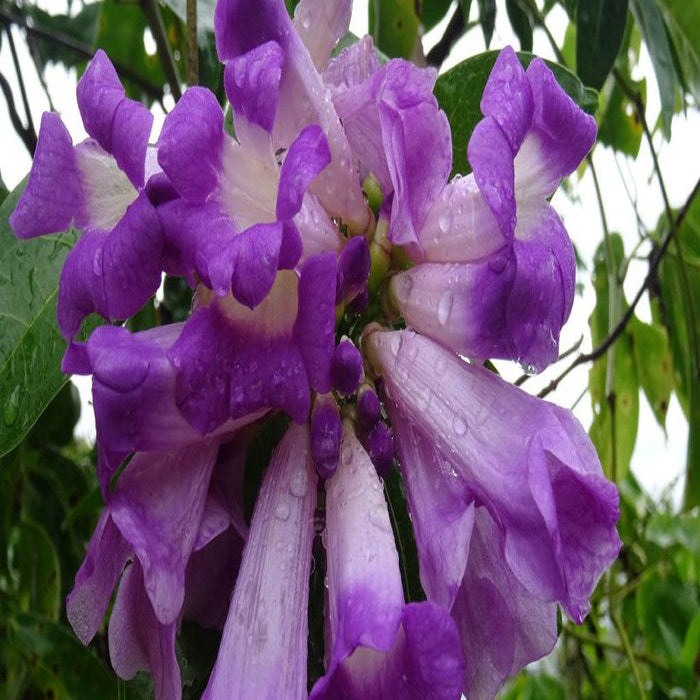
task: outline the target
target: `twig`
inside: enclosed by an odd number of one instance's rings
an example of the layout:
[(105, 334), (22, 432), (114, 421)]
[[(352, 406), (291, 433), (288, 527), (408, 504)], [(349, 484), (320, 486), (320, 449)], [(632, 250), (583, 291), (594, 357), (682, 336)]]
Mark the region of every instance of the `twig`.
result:
[[(5, 28), (15, 70), (17, 77), (27, 123), (26, 130), (32, 140), (34, 149), (36, 148), (37, 137), (34, 125), (30, 107), (23, 76), (10, 26), (6, 24)], [(32, 155), (35, 153), (32, 149)]]
[(449, 54), (453, 46), (465, 31), (466, 25), (466, 21), (463, 14), (461, 3), (458, 2), (457, 7), (449, 22), (443, 35), (439, 41), (429, 52), (425, 58), (428, 64), (439, 68)]
[(611, 614), (611, 618), (621, 640), (624, 651), (630, 664), (641, 700), (645, 700), (646, 696), (643, 683), (635, 659), (635, 653), (631, 646), (624, 627), (616, 615)]
[(36, 38), (31, 35), (27, 35), (27, 42), (30, 52), (37, 74), (37, 76), (43, 89), (48, 101), (50, 111), (56, 111), (49, 89), (43, 74), (44, 68), (41, 58), (37, 49)]
[[(556, 389), (561, 381), (574, 369), (580, 365), (597, 359), (602, 356), (624, 330), (633, 316), (637, 304), (654, 278), (658, 267), (668, 248), (673, 236), (673, 228), (667, 232), (658, 249), (651, 255), (649, 270), (642, 284), (631, 303), (620, 320), (615, 327), (601, 343), (589, 353), (583, 353), (577, 356), (573, 362), (545, 388), (538, 395), (541, 399)], [(691, 204), (700, 189), (700, 181), (699, 179), (675, 220), (675, 227), (680, 226), (686, 216)]]
[(156, 0), (142, 0), (141, 5), (148, 22), (149, 27), (156, 43), (157, 50), (171, 93), (176, 101), (180, 99), (182, 93), (181, 91), (178, 70), (167, 37), (161, 13)]
[(33, 155), (36, 147), (36, 136), (34, 135), (32, 140), (32, 135), (23, 124), (16, 107), (9, 82), (1, 72), (0, 75), (0, 89), (3, 93), (8, 105), (9, 114), (11, 122), (15, 130), (23, 142), (30, 154)]
[(567, 62), (556, 42), (547, 25), (544, 17), (534, 1), (535, 0), (520, 0), (520, 5), (528, 10), (532, 15), (535, 21), (536, 25), (543, 29), (556, 57), (558, 63), (567, 68)]
[(197, 0), (187, 0), (186, 9), (186, 16), (187, 20), (186, 24), (187, 38), (187, 81), (190, 86), (197, 85), (199, 81), (198, 50), (197, 33)]
[[(76, 41), (72, 38), (58, 32), (51, 32), (42, 28), (29, 25), (24, 17), (15, 15), (0, 7), (0, 19), (6, 24), (14, 24), (23, 28), (30, 34), (38, 38), (68, 49), (77, 55), (89, 60), (93, 57), (94, 53), (88, 46)], [(117, 61), (111, 61), (120, 76), (131, 81), (136, 84), (152, 99), (162, 104), (163, 94), (162, 87), (148, 82), (126, 65)]]

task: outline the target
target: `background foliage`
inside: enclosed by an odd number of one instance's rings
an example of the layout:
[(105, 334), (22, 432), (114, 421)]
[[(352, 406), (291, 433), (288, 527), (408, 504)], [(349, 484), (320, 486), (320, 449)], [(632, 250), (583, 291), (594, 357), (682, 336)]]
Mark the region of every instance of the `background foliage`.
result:
[[(369, 30), (382, 53), (440, 67), (457, 41), (468, 31), (481, 32), (488, 50), (497, 16), (506, 13), (526, 65), (537, 33), (546, 34), (558, 63), (550, 64), (563, 88), (599, 122), (599, 144), (612, 148), (622, 161), (651, 152), (654, 169), (651, 178), (664, 203), (655, 230), (646, 230), (638, 216), (639, 240), (633, 245), (608, 228), (605, 211), (617, 205), (601, 192), (592, 158), (580, 168), (592, 170), (604, 233), (591, 270), (579, 270), (579, 283), (593, 288), (597, 302), (590, 318), (591, 350), (573, 352), (548, 372), (540, 395), (549, 394), (576, 367), (587, 366), (593, 418), (590, 432), (608, 476), (620, 485), (622, 515), (619, 526), (624, 545), (619, 559), (593, 595), (591, 614), (580, 628), (563, 619), (555, 654), (516, 677), (503, 692), (506, 698), (700, 698), (700, 200), (695, 183), (687, 183), (688, 200), (680, 210), (671, 209), (657, 155), (658, 144), (669, 138), (676, 114), (698, 109), (700, 94), (700, 2), (675, 0), (369, 0)], [(83, 648), (66, 623), (64, 603), (102, 505), (94, 474), (95, 450), (73, 436), (81, 407), (77, 392), (58, 371), (64, 344), (55, 325), (56, 288), (61, 265), (76, 236), (71, 232), (19, 244), (6, 223), (24, 184), (9, 194), (0, 180), (0, 579), (0, 697), (143, 697), (151, 694), (150, 678), (140, 675), (132, 682), (119, 684), (109, 668), (104, 629), (89, 648)], [(31, 153), (37, 140), (14, 43), (25, 40), (41, 80), (49, 63), (82, 71), (98, 46), (108, 53), (132, 97), (152, 106), (180, 96), (188, 73), (225, 100), (212, 32), (214, 0), (199, 1), (196, 72), (185, 23), (185, 0), (106, 0), (69, 3), (69, 14), (50, 14), (29, 3), (0, 1), (0, 41), (9, 43), (20, 89), (16, 94), (0, 71), (0, 86), (16, 133)], [(655, 500), (642, 490), (628, 466), (637, 440), (640, 405), (646, 400), (662, 429), (674, 392), (689, 424), (683, 505), (679, 508), (667, 492)], [(441, 73), (434, 91), (453, 128), (454, 172), (467, 173), (466, 142), (480, 116), (479, 99), (496, 53), (486, 50)], [(178, 646), (186, 697), (197, 697), (205, 682), (218, 644), (217, 634), (186, 625)], [(408, 600), (422, 597), (403, 485), (396, 469), (386, 483)], [(134, 330), (187, 317), (191, 293), (180, 280), (166, 279), (161, 298), (153, 300), (127, 324)], [(323, 549), (315, 543), (309, 650), (310, 681), (322, 673), (322, 617)], [(283, 427), (273, 422), (262, 429), (248, 457), (246, 487), (252, 504), (261, 472)], [(622, 288), (631, 263), (642, 251), (647, 270), (642, 283), (628, 300)], [(548, 29), (548, 16), (557, 3), (565, 9), (570, 24), (560, 45)], [(653, 80), (660, 96), (659, 115), (647, 109), (647, 91)], [(434, 47), (423, 46), (423, 33), (439, 24), (445, 29)], [(640, 298), (650, 303), (651, 322), (642, 321), (636, 313)], [(642, 48), (650, 55), (653, 72), (639, 72)], [(150, 33), (158, 50), (149, 54), (145, 37)]]

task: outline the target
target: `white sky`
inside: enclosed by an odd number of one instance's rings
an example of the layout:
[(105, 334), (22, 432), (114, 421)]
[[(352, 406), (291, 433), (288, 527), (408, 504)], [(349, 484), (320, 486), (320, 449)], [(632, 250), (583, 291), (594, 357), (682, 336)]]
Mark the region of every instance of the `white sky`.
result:
[[(672, 482), (674, 501), (680, 503), (687, 439), (687, 424), (676, 399), (672, 400), (667, 419), (668, 440), (657, 424), (644, 397), (640, 397), (640, 423), (632, 469), (646, 489), (656, 497)], [(584, 333), (584, 350), (591, 347), (587, 321), (595, 302), (589, 276), (594, 252), (602, 238), (602, 229), (591, 176), (587, 172), (575, 189), (582, 202), (573, 205), (561, 191), (552, 200), (589, 269), (582, 279), (586, 289), (584, 296), (576, 299), (571, 317), (562, 334), (561, 347), (566, 350)], [(688, 116), (678, 115), (674, 118), (671, 143), (662, 142), (657, 134), (656, 142), (662, 169), (673, 207), (681, 206), (700, 175), (700, 114), (689, 109)], [(602, 189), (610, 230), (622, 233), (628, 253), (637, 240), (634, 211), (625, 192), (611, 150), (598, 147), (594, 155)], [(643, 142), (638, 160), (622, 166), (629, 175), (628, 184), (634, 181), (641, 217), (648, 229), (653, 229), (663, 205), (648, 149)], [(31, 161), (28, 153), (12, 127), (4, 98), (0, 95), (0, 173), (7, 187), (12, 189), (29, 170)], [(75, 99), (76, 74), (51, 64), (46, 71), (46, 79), (54, 105), (77, 143), (85, 137)], [(36, 128), (48, 103), (21, 35), (14, 29), (14, 35)], [(549, 398), (562, 405), (571, 406), (588, 383), (587, 366), (576, 369)], [(464, 58), (485, 49), (480, 28), (475, 28), (459, 41), (443, 66), (444, 71)], [(654, 123), (659, 110), (659, 97), (648, 54), (643, 50), (638, 78), (647, 75), (648, 113), (650, 123)], [(499, 0), (492, 48), (518, 44), (509, 24), (503, 1)], [(85, 407), (77, 431), (89, 440), (94, 440), (94, 418), (87, 404), (90, 396), (89, 380), (76, 378)], [(6, 38), (0, 50), (0, 70), (10, 82), (21, 114), (18, 86)], [(632, 297), (645, 276), (646, 263), (632, 262), (625, 284), (626, 297)], [(557, 5), (548, 16), (548, 25), (558, 41), (563, 37), (567, 22), (564, 10)], [(361, 0), (355, 4), (351, 29), (358, 36), (367, 32), (367, 3)], [(573, 410), (585, 427), (590, 425), (592, 414), (589, 396), (585, 396)], [(535, 31), (534, 52), (546, 58), (555, 59), (543, 32)], [(526, 382), (525, 388), (535, 393), (559, 372), (558, 367)], [(426, 51), (440, 38), (451, 13), (451, 9), (446, 18), (425, 37)], [(36, 4), (52, 12), (65, 12), (66, 0), (41, 0)], [(155, 122), (151, 140), (156, 139), (165, 115), (159, 107), (154, 107)], [(498, 366), (510, 380), (520, 375), (520, 368), (502, 363)], [(638, 307), (638, 315), (644, 320), (650, 320), (648, 304), (644, 298)], [(473, 3), (471, 19), (476, 19), (477, 4)]]

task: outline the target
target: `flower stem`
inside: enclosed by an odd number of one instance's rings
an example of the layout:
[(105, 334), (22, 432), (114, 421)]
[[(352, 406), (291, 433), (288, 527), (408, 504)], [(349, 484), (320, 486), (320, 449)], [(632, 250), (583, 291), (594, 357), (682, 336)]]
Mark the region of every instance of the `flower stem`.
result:
[(156, 0), (142, 0), (142, 8), (155, 41), (160, 60), (173, 97), (176, 101), (180, 99), (181, 93), (178, 71), (167, 37), (161, 13)]
[(187, 81), (190, 86), (197, 85), (199, 81), (198, 50), (197, 37), (197, 7), (196, 0), (187, 0), (186, 7), (186, 16), (187, 20), (186, 24), (187, 32)]

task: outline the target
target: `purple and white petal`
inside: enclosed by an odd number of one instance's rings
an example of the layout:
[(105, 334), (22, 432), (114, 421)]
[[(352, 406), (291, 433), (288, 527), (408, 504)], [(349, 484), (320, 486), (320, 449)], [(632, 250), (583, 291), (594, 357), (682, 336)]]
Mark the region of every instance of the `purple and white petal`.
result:
[(310, 432), (312, 457), (319, 475), (323, 480), (329, 479), (336, 471), (340, 456), (340, 448), (342, 436), (342, 423), (337, 403), (331, 394), (317, 396), (312, 410)]
[(146, 152), (153, 121), (153, 117), (145, 106), (126, 97), (124, 89), (113, 66), (105, 53), (100, 49), (96, 53), (79, 82), (76, 90), (78, 104), (85, 129), (88, 133), (106, 152), (110, 153), (135, 187), (140, 188), (144, 186)]
[(274, 452), (257, 499), (248, 541), (232, 598), (217, 659), (203, 698), (235, 697), (256, 699), (263, 697), (298, 698), (306, 697), (306, 678), (308, 585), (313, 535), (313, 515), (316, 503), (316, 477), (310, 454), (308, 427), (292, 425)]
[(581, 110), (565, 92), (542, 59), (536, 58), (529, 65), (527, 75), (533, 95), (534, 109), (531, 127), (515, 159), (515, 175), (518, 198), (535, 197), (548, 198), (556, 189), (561, 179), (575, 170), (594, 144), (597, 130), (595, 119)]
[(380, 68), (380, 63), (371, 36), (367, 35), (346, 48), (336, 57), (330, 60), (327, 68), (323, 74), (324, 81), (334, 98), (349, 88), (362, 83)]
[(213, 438), (169, 453), (140, 453), (134, 456), (124, 470), (108, 503), (109, 512), (124, 538), (130, 543), (141, 565), (144, 586), (159, 622), (166, 626), (176, 621), (182, 607), (185, 591), (185, 569), (198, 536), (219, 441)]
[(313, 184), (312, 189), (330, 213), (341, 218), (353, 232), (363, 232), (369, 223), (369, 213), (364, 201), (348, 142), (329, 95), (301, 39), (295, 30), (283, 3), (272, 0), (223, 0), (217, 4), (215, 15), (215, 29), (218, 53), (221, 60), (227, 62), (269, 41), (277, 42), (284, 52), (285, 57), (280, 84), (277, 113), (273, 131), (273, 140), (276, 147), (288, 148), (303, 128), (310, 124), (318, 124), (327, 135), (332, 161)]
[(376, 331), (365, 337), (365, 348), (375, 372), (383, 377), (386, 396), (418, 428), (431, 436), (437, 448), (446, 455), (477, 498), (504, 526), (506, 561), (520, 582), (534, 595), (543, 600), (561, 602), (570, 617), (579, 622), (588, 610), (588, 598), (602, 573), (615, 560), (621, 544), (615, 528), (619, 515), (617, 487), (606, 480), (590, 440), (569, 411), (539, 400), (506, 383), (489, 371), (471, 365), (429, 340), (408, 331), (388, 333)]
[(67, 230), (75, 219), (80, 219), (83, 211), (84, 197), (81, 179), (70, 135), (57, 113), (45, 112), (42, 117), (37, 145), (27, 185), (9, 219), (10, 227), (19, 238), (30, 238), (46, 234)]
[(310, 257), (322, 253), (331, 252), (337, 255), (342, 248), (345, 240), (338, 228), (331, 220), (316, 196), (307, 191), (304, 196), (300, 211), (295, 216), (293, 220), (300, 234), (303, 244), (303, 249), (300, 260), (304, 261)]
[(118, 676), (128, 681), (140, 670), (149, 670), (153, 677), (156, 700), (180, 700), (182, 691), (180, 671), (175, 652), (176, 623), (164, 625), (158, 621), (144, 586), (143, 576), (139, 562), (134, 562), (123, 575), (112, 612), (108, 629), (109, 654), (112, 665)]
[(346, 35), (349, 29), (352, 7), (352, 0), (300, 0), (294, 11), (294, 26), (306, 47), (317, 70), (322, 73), (326, 67), (331, 51), (340, 39)]

